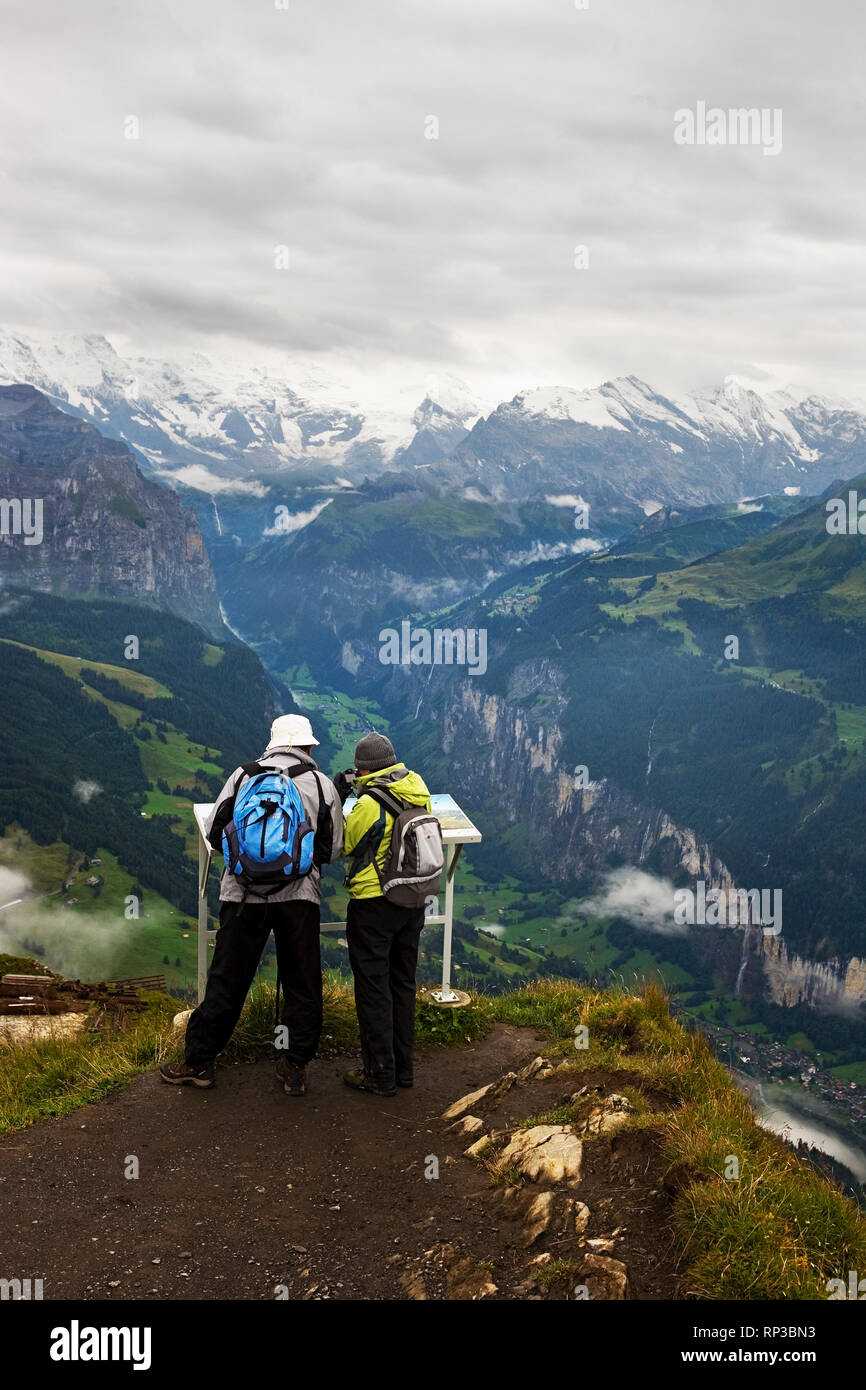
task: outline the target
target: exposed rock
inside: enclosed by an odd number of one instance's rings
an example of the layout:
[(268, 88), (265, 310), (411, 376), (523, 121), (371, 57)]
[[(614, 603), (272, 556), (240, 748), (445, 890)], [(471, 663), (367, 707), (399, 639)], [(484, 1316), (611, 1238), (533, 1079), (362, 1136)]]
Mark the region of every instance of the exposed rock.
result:
[[(562, 764), (563, 733), (562, 724), (570, 693), (570, 664), (546, 658), (515, 665), (510, 671), (507, 695), (480, 689), (470, 676), (451, 686), (441, 722), (441, 750), (450, 760), (458, 789), (482, 784), (504, 804), (521, 804), (537, 829), (552, 876), (560, 881), (603, 870), (612, 851), (629, 864), (642, 865), (655, 854), (661, 870), (672, 875), (682, 868), (692, 879), (703, 878), (709, 887), (729, 888), (732, 877), (711, 846), (691, 829), (675, 823), (665, 811), (604, 777), (580, 788)], [(526, 694), (544, 695), (543, 709), (527, 710)]]
[(473, 1301), (489, 1297), (497, 1292), (497, 1286), (491, 1281), (488, 1270), (471, 1257), (466, 1257), (457, 1262), (448, 1272), (446, 1284), (447, 1298), (451, 1300), (466, 1301)]
[(502, 1168), (514, 1167), (533, 1181), (561, 1182), (576, 1183), (581, 1177), (583, 1146), (570, 1127), (561, 1125), (539, 1125), (527, 1130), (517, 1131), (499, 1157)]
[(590, 1210), (586, 1204), (576, 1199), (568, 1198), (566, 1204), (566, 1228), (573, 1220), (574, 1231), (578, 1236), (583, 1235), (588, 1225), (591, 1215)]
[(448, 1107), (443, 1113), (441, 1118), (447, 1120), (454, 1120), (468, 1113), (475, 1106), (483, 1101), (488, 1105), (496, 1101), (514, 1085), (517, 1079), (516, 1073), (508, 1072), (498, 1080), (467, 1094)]
[(449, 1131), (454, 1133), (462, 1137), (471, 1134), (476, 1134), (483, 1129), (483, 1122), (480, 1118), (470, 1115), (466, 1115), (449, 1126)]
[(474, 1159), (480, 1157), (489, 1145), (491, 1141), (490, 1136), (486, 1134), (482, 1134), (477, 1140), (464, 1151), (466, 1156)]
[[(513, 1290), (514, 1296), (535, 1301), (540, 1300), (539, 1287), (533, 1273), (515, 1286)], [(549, 1251), (544, 1251), (529, 1260), (526, 1266), (527, 1270), (534, 1271), (549, 1263), (553, 1258)]]
[(486, 1097), (492, 1087), (492, 1082), (464, 1096), (450, 1105), (442, 1114), (442, 1118), (446, 1120), (454, 1120), (469, 1112), (473, 1106)]
[(524, 1223), (523, 1244), (528, 1247), (535, 1243), (539, 1236), (549, 1229), (554, 1217), (554, 1192), (549, 1190), (538, 1193), (530, 1200), (524, 1216)]
[(630, 1119), (636, 1112), (635, 1106), (624, 1096), (614, 1093), (607, 1097), (603, 1102), (592, 1109), (589, 1114), (575, 1124), (579, 1133), (585, 1136), (609, 1135), (618, 1131), (628, 1124)]
[(585, 1203), (564, 1195), (559, 1190), (549, 1189), (539, 1192), (533, 1188), (508, 1186), (501, 1188), (501, 1213), (506, 1219), (520, 1221), (524, 1227), (524, 1244), (528, 1246), (534, 1244), (540, 1234), (554, 1227), (563, 1234), (581, 1236), (587, 1227), (591, 1216), (590, 1210)]
[[(542, 1079), (553, 1074), (554, 1068), (546, 1058), (537, 1056), (517, 1072), (508, 1072), (497, 1080), (462, 1097), (447, 1108), (442, 1115), (441, 1119), (454, 1121), (467, 1116), (467, 1112), (483, 1102), (486, 1108), (490, 1108), (508, 1091), (515, 1085), (523, 1085), (535, 1078)], [(452, 1129), (459, 1133), (469, 1133), (469, 1129), (459, 1129), (456, 1123), (451, 1125)]]
[(420, 1271), (414, 1273), (407, 1271), (400, 1279), (400, 1284), (409, 1299), (416, 1301), (427, 1301), (426, 1287), (423, 1275)]
[(499, 1189), (503, 1215), (511, 1219), (521, 1219), (527, 1205), (527, 1192), (523, 1187), (507, 1185)]
[(549, 1065), (544, 1057), (538, 1056), (517, 1072), (516, 1077), (517, 1084), (523, 1084), (531, 1079), (545, 1067)]
[(630, 1291), (627, 1268), (624, 1263), (605, 1254), (593, 1254), (586, 1255), (576, 1272), (575, 1282), (586, 1285), (591, 1299), (609, 1301), (630, 1299)]

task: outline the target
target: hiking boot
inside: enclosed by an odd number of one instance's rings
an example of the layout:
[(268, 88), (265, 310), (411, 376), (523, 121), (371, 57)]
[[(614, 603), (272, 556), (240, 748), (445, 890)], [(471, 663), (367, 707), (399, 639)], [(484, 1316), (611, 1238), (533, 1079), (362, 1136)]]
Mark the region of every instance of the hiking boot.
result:
[(412, 1074), (397, 1075), (397, 1086), (403, 1088), (412, 1088), (414, 1084), (414, 1079)]
[(276, 1075), (283, 1083), (283, 1089), (286, 1094), (295, 1097), (303, 1097), (306, 1093), (306, 1078), (304, 1066), (300, 1066), (292, 1063), (286, 1058), (279, 1058), (276, 1064)]
[(213, 1063), (197, 1066), (193, 1066), (184, 1061), (165, 1063), (160, 1067), (160, 1075), (163, 1081), (175, 1085), (181, 1085), (190, 1084), (199, 1088), (212, 1088), (215, 1084), (214, 1067)]
[(343, 1079), (346, 1085), (357, 1090), (384, 1097), (393, 1097), (396, 1093), (396, 1088), (393, 1084), (389, 1086), (377, 1083), (374, 1079), (367, 1077), (363, 1071), (345, 1073)]

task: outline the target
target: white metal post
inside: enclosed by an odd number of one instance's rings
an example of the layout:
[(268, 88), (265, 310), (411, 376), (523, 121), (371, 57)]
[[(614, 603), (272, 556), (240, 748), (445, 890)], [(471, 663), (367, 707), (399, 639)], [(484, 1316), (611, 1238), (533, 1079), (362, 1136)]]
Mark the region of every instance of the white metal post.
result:
[(448, 843), (446, 849), (444, 872), (445, 878), (445, 900), (442, 967), (442, 982), (439, 989), (430, 991), (430, 997), (436, 1004), (456, 1005), (468, 1002), (469, 996), (451, 986), (451, 970), (454, 876), (456, 865), (462, 849), (462, 843)]
[(450, 844), (447, 848), (445, 864), (445, 920), (443, 936), (443, 947), (441, 997), (443, 1003), (451, 998), (451, 964), (453, 917), (453, 882), (452, 861), (454, 857), (454, 847)]

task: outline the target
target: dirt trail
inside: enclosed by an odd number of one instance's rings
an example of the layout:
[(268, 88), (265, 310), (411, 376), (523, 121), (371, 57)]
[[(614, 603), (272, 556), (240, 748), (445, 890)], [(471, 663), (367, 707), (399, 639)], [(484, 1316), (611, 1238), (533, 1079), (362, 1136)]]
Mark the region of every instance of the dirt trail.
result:
[[(443, 1123), (442, 1111), (456, 1100), (543, 1054), (545, 1039), (534, 1031), (499, 1024), (485, 1040), (467, 1049), (419, 1049), (416, 1087), (383, 1100), (351, 1091), (341, 1082), (349, 1057), (320, 1058), (309, 1069), (311, 1092), (301, 1101), (285, 1097), (269, 1062), (221, 1067), (214, 1091), (167, 1087), (151, 1072), (113, 1098), (0, 1140), (0, 1275), (44, 1280), (44, 1299), (273, 1300), (280, 1285), (288, 1299), (400, 1299), (572, 1297), (567, 1262), (585, 1257), (593, 1238), (614, 1235), (603, 1247), (626, 1264), (631, 1298), (657, 1300), (681, 1297), (677, 1250), (658, 1132), (644, 1128), (585, 1144), (584, 1170), (576, 1194), (591, 1210), (590, 1224), (581, 1232), (561, 1223), (530, 1249), (503, 1186), (492, 1186), (487, 1168), (464, 1155), (469, 1140)], [(486, 1129), (514, 1131), (523, 1121), (559, 1109), (582, 1081), (603, 1100), (636, 1076), (592, 1067), (564, 1073), (548, 1073), (514, 1087), (484, 1113)], [(567, 1267), (557, 1286), (533, 1283), (531, 1260), (539, 1253)], [(647, 1095), (653, 1109), (666, 1109), (663, 1099)]]
[[(468, 1163), (441, 1165), (438, 1181), (424, 1179), (425, 1157), (460, 1151), (461, 1145), (445, 1141), (439, 1116), (449, 1102), (534, 1055), (544, 1043), (532, 1030), (499, 1025), (483, 1042), (467, 1049), (419, 1051), (416, 1087), (384, 1100), (349, 1091), (340, 1079), (351, 1058), (318, 1059), (310, 1068), (311, 1090), (302, 1101), (284, 1096), (268, 1063), (220, 1067), (214, 1091), (167, 1087), (151, 1072), (112, 1098), (0, 1140), (0, 1274), (44, 1279), (44, 1299), (273, 1299), (276, 1285), (286, 1285), (289, 1298), (404, 1299), (399, 1280), (401, 1266), (438, 1242), (456, 1240), (486, 1179)], [(124, 1177), (131, 1155), (138, 1159), (139, 1178)]]

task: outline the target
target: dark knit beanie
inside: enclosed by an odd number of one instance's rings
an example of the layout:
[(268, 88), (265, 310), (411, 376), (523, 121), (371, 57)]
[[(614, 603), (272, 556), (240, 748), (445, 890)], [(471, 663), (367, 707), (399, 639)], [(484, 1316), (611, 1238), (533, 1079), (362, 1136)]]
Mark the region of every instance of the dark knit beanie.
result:
[(364, 736), (356, 745), (354, 759), (356, 767), (362, 771), (377, 771), (394, 765), (397, 761), (394, 749), (389, 739), (380, 733), (374, 732)]

